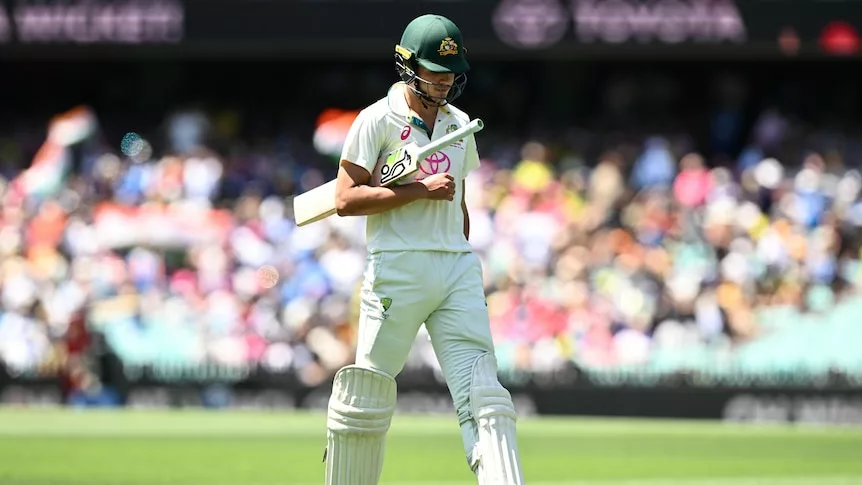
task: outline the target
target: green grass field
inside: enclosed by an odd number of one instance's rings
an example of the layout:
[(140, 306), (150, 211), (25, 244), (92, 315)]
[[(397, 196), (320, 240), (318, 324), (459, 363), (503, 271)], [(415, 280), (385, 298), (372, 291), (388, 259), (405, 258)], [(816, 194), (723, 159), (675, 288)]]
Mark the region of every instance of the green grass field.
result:
[[(320, 414), (242, 412), (158, 411), (77, 412), (72, 410), (0, 410), (0, 485), (318, 485), (323, 483), (324, 417)], [(658, 421), (530, 418), (521, 421), (520, 441), (527, 485), (862, 485), (862, 429), (814, 429), (779, 427), (744, 427), (713, 423)], [(458, 428), (452, 416), (397, 416), (390, 434), (382, 484), (466, 485), (476, 483), (465, 464)]]

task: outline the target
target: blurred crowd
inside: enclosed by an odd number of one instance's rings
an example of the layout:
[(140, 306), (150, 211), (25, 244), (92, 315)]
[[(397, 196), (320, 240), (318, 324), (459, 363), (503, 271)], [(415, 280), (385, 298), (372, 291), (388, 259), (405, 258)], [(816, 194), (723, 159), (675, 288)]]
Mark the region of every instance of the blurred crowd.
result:
[[(612, 139), (589, 133), (571, 134), (567, 140), (521, 140), (498, 146), (480, 139), (483, 166), (467, 180), (472, 245), (483, 261), (491, 322), (502, 369), (548, 370), (573, 363), (585, 369), (637, 368), (661, 371), (718, 369), (862, 371), (860, 308), (862, 207), (858, 166), (862, 145), (852, 139), (802, 128), (775, 111), (762, 114), (740, 156), (715, 162), (710, 153), (701, 153), (685, 132)], [(25, 171), (4, 174), (0, 190), (0, 357), (10, 369), (63, 373), (71, 390), (100, 385), (87, 357), (96, 335), (127, 365), (195, 366), (206, 363), (297, 372), (303, 383), (319, 384), (352, 358), (359, 284), (365, 261), (364, 218), (337, 218), (297, 229), (292, 219), (291, 196), (325, 181), (335, 168), (303, 166), (294, 144), (286, 141), (214, 151), (206, 143), (218, 129), (205, 113), (189, 112), (172, 115), (164, 148), (132, 132), (115, 144), (102, 141), (96, 112), (83, 107), (55, 117), (34, 162)], [(424, 329), (407, 366), (437, 367)], [(590, 144), (594, 157), (576, 141)]]

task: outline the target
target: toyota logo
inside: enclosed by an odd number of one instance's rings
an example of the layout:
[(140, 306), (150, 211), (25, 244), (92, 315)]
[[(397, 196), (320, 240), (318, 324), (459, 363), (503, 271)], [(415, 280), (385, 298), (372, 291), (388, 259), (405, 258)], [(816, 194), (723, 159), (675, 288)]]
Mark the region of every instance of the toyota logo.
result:
[(420, 162), (419, 168), (422, 173), (426, 175), (430, 175), (448, 172), (451, 167), (451, 162), (449, 158), (445, 153), (439, 151), (433, 153)]
[(497, 6), (493, 15), (493, 27), (499, 38), (505, 43), (517, 48), (544, 48), (554, 45), (564, 37), (568, 26), (568, 12), (563, 7), (558, 0), (505, 0)]

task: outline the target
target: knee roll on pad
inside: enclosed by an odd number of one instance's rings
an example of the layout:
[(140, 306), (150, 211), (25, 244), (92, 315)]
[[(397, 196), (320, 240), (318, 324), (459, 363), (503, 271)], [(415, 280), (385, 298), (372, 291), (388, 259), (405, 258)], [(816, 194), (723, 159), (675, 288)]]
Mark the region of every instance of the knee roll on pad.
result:
[(470, 459), (471, 465), (477, 475), (480, 485), (523, 485), (524, 481), (516, 436), (516, 424), (518, 417), (510, 393), (500, 383), (497, 377), (496, 358), (490, 354), (485, 354), (477, 360), (473, 368), (470, 409), (475, 426), (476, 440)]
[(326, 485), (377, 485), (381, 474), (385, 449), (385, 440), (396, 405), (397, 386), (394, 378), (378, 370), (351, 365), (340, 369), (335, 375), (327, 416)]

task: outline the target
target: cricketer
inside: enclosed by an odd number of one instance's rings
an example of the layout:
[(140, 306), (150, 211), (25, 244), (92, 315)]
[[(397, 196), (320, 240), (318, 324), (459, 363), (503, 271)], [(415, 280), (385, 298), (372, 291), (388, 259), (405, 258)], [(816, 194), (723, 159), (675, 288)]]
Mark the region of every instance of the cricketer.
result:
[(469, 217), (464, 196), (466, 176), (481, 163), (473, 134), (420, 160), (420, 170), (391, 187), (373, 186), (387, 154), (410, 142), (424, 145), (471, 122), (467, 114), (450, 104), (463, 92), (469, 67), (460, 30), (450, 19), (437, 15), (423, 15), (408, 23), (395, 50), (395, 65), (400, 78), (383, 98), (362, 110), (352, 125), (344, 145), (336, 185), (336, 209), (339, 216), (367, 216), (368, 257), (361, 289), (360, 314), (355, 363), (338, 370), (334, 378), (327, 419), (326, 480), (327, 485), (377, 485), (382, 471), (386, 437), (395, 408), (397, 391), (395, 377), (401, 372), (421, 324), (425, 324), (456, 409), (467, 460), (480, 485), (520, 485), (524, 483), (516, 437), (517, 415), (510, 394), (499, 381), (480, 264), (469, 243)]

